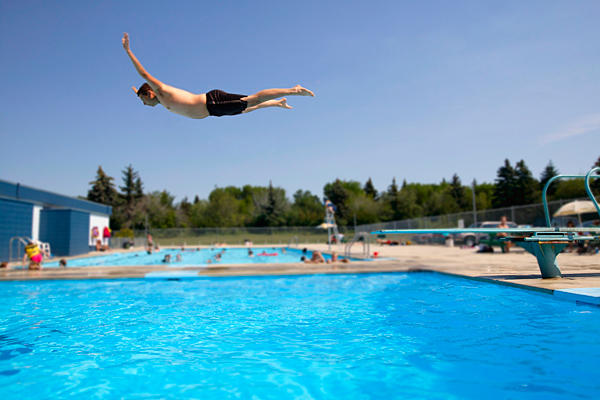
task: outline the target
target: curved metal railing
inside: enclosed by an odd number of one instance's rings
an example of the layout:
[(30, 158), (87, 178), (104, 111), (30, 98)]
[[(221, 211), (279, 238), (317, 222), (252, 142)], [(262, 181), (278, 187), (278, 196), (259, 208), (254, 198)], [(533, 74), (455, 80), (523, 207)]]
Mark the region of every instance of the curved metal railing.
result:
[(543, 189), (542, 198), (546, 222), (547, 226), (551, 228), (551, 222), (547, 200), (547, 191), (550, 185), (555, 181), (561, 179), (566, 179), (577, 178), (584, 179), (585, 188), (587, 193), (594, 205), (599, 215), (600, 215), (600, 207), (591, 190), (589, 182), (591, 178), (600, 178), (600, 175), (592, 175), (593, 172), (600, 171), (600, 167), (594, 167), (585, 175), (557, 175), (548, 180)]

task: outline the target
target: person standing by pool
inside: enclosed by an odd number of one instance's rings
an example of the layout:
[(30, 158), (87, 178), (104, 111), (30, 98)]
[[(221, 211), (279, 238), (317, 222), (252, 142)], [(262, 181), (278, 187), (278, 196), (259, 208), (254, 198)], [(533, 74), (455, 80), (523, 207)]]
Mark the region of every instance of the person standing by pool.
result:
[(42, 267), (43, 256), (42, 252), (37, 244), (31, 241), (29, 241), (25, 248), (25, 253), (23, 257), (23, 264), (27, 263), (27, 259), (29, 259), (29, 270), (40, 270)]
[(219, 90), (213, 90), (203, 94), (196, 94), (164, 84), (146, 71), (131, 51), (128, 34), (124, 33), (122, 40), (122, 45), (137, 71), (146, 82), (138, 89), (132, 88), (137, 95), (144, 104), (153, 107), (160, 103), (171, 112), (195, 119), (201, 119), (211, 116), (237, 115), (268, 107), (279, 107), (287, 109), (291, 109), (286, 99), (281, 97), (288, 95), (305, 96), (314, 96), (313, 92), (299, 85), (292, 88), (278, 89), (266, 89), (249, 96), (240, 94), (232, 94)]
[(107, 226), (105, 226), (103, 230), (103, 243), (106, 249), (108, 249), (110, 244), (111, 232), (110, 228)]
[(147, 235), (147, 241), (146, 246), (148, 250), (151, 254), (152, 251), (153, 245), (153, 238), (151, 234), (149, 232)]
[[(500, 223), (497, 227), (497, 228), (504, 229), (508, 229), (510, 228), (507, 222), (507, 217), (503, 215), (501, 218)], [(512, 242), (510, 241), (505, 241), (504, 243), (503, 252), (508, 253), (510, 250), (511, 245), (512, 247)], [(509, 236), (505, 232), (501, 232), (501, 233), (496, 234), (496, 237), (500, 238)]]

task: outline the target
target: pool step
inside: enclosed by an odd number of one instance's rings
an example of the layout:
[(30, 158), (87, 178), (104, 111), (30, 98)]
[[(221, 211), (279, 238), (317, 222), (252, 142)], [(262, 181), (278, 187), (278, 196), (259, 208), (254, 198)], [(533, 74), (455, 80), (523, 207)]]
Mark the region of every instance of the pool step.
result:
[(574, 288), (572, 289), (558, 289), (553, 291), (554, 296), (562, 299), (600, 306), (600, 288)]
[(147, 273), (145, 276), (146, 279), (161, 279), (165, 280), (182, 279), (191, 279), (199, 277), (198, 271), (191, 271), (180, 270), (176, 271), (158, 271)]

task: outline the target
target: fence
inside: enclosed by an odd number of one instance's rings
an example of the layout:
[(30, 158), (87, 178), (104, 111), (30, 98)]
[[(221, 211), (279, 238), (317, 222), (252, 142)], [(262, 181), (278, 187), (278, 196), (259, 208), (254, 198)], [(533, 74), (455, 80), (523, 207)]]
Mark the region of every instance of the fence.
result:
[[(266, 228), (250, 227), (244, 228), (239, 227), (235, 228), (184, 228), (152, 229), (148, 233), (152, 234), (154, 241), (162, 246), (203, 246), (219, 244), (236, 245), (243, 245), (247, 240), (256, 245), (297, 245), (313, 243), (328, 243), (327, 230), (319, 229), (312, 227), (272, 227)], [(134, 239), (115, 237), (111, 238), (111, 247), (120, 248), (129, 242), (134, 246), (143, 246), (146, 242), (146, 231), (134, 231)], [(353, 235), (353, 230), (339, 227), (340, 232), (350, 239)]]
[[(155, 242), (163, 246), (208, 246), (217, 244), (242, 245), (248, 240), (255, 245), (295, 245), (321, 243), (327, 243), (327, 230), (318, 229), (313, 227), (270, 227), (266, 228), (250, 227), (245, 228), (238, 227), (234, 228), (184, 228), (154, 229), (150, 230)], [(337, 227), (347, 240), (351, 240), (355, 232), (370, 232), (382, 229), (408, 229), (451, 228), (458, 227), (461, 219), (463, 226), (467, 227), (475, 222), (474, 212), (463, 212), (451, 214), (361, 225), (355, 227)], [(542, 203), (529, 205), (476, 211), (477, 222), (490, 221), (499, 221), (501, 216), (506, 215), (508, 219), (521, 225), (544, 226), (545, 222), (543, 207)], [(133, 239), (114, 237), (111, 241), (111, 246), (118, 249), (128, 242), (135, 246), (143, 246), (146, 242), (146, 231), (135, 231)], [(553, 201), (548, 203), (551, 214), (563, 205), (574, 199)], [(566, 225), (566, 220), (558, 221), (559, 225)]]
[[(545, 220), (543, 203), (502, 208), (482, 210), (475, 213), (471, 212), (463, 212), (459, 213), (394, 221), (379, 223), (360, 225), (356, 227), (356, 232), (371, 232), (376, 230), (389, 229), (424, 229), (447, 228), (455, 228), (459, 226), (461, 219), (463, 227), (468, 227), (476, 222), (493, 221), (499, 221), (502, 216), (506, 216), (510, 220), (520, 225), (545, 226)], [(563, 205), (575, 199), (569, 199), (567, 200), (559, 200), (548, 202), (550, 216)], [(560, 225), (566, 225), (566, 219), (562, 219), (555, 222)]]

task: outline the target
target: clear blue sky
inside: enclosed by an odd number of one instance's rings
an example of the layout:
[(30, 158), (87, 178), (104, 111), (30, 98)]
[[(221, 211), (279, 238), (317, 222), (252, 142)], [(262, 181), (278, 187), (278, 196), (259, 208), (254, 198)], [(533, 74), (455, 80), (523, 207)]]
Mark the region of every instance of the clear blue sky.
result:
[[(600, 155), (600, 52), (598, 47), (600, 2), (596, 1), (271, 1), (168, 2), (164, 1), (23, 1), (0, 1), (0, 74), (3, 88), (0, 100), (0, 178), (71, 195), (85, 195), (99, 165), (120, 183), (120, 171), (130, 163), (139, 170), (147, 191), (166, 189), (178, 197), (206, 197), (215, 186), (272, 183), (285, 188), (289, 195), (301, 187), (321, 196), (324, 184), (337, 178), (364, 181), (371, 176), (378, 190), (386, 189), (394, 176), (400, 181), (437, 182), (457, 172), (463, 181), (492, 181), (504, 159), (524, 159), (537, 177), (551, 158), (562, 173), (585, 172)], [(123, 31), (130, 33), (132, 50), (152, 75), (165, 82), (198, 93), (216, 88), (247, 94), (264, 88), (289, 86), (300, 83), (316, 92), (316, 98), (290, 97), (293, 110), (268, 109), (241, 116), (190, 120), (162, 109), (143, 106), (129, 88), (142, 82), (120, 45)]]

